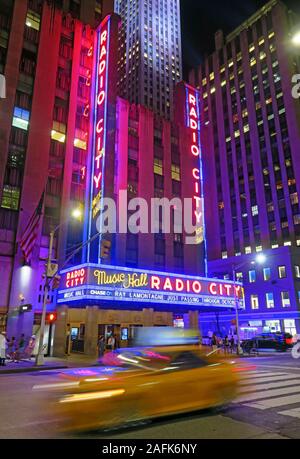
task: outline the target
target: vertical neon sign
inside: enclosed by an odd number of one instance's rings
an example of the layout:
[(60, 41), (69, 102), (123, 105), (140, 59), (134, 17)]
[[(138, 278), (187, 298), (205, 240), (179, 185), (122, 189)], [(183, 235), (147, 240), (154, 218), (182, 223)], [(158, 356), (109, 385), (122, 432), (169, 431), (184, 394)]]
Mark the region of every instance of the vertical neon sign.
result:
[[(87, 247), (87, 261), (100, 262), (100, 245), (101, 235), (98, 231), (96, 224), (98, 216), (101, 219), (101, 215), (100, 210), (102, 206), (101, 204), (104, 197), (104, 179), (106, 148), (107, 116), (108, 84), (109, 57), (110, 41), (110, 24), (111, 16), (107, 16), (98, 27), (96, 34), (96, 43), (95, 50), (96, 54), (95, 67), (95, 79), (92, 86), (92, 102), (93, 124), (92, 141), (90, 153), (90, 162), (89, 184), (89, 188), (88, 211), (88, 226), (87, 239), (89, 240), (99, 234), (99, 238), (95, 237), (96, 243), (89, 243)], [(102, 221), (100, 220), (100, 229), (102, 225)]]
[(199, 92), (195, 89), (189, 86), (186, 86), (186, 125), (191, 131), (191, 139), (190, 154), (195, 160), (191, 173), (193, 182), (193, 209), (196, 225), (195, 243), (198, 244), (204, 243), (204, 251), (205, 273), (207, 276), (207, 250), (205, 228), (204, 201), (204, 194), (203, 171), (202, 156), (200, 132), (200, 115)]

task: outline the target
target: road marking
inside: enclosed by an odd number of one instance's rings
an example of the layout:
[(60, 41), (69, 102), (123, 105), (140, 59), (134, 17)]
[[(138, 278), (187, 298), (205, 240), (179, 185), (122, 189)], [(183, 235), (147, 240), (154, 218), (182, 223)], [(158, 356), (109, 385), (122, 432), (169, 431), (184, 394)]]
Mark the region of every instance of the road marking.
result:
[[(257, 364), (257, 366), (260, 366), (262, 368), (272, 368), (276, 369), (287, 370), (300, 371), (300, 367), (298, 366), (294, 366), (292, 367), (284, 365), (278, 366), (280, 365), (271, 365), (261, 364)], [(258, 371), (260, 371), (259, 369)]]
[(298, 418), (300, 419), (300, 408), (296, 408), (294, 409), (288, 410), (277, 413), (279, 414), (293, 417)]
[(279, 398), (263, 400), (259, 402), (255, 403), (248, 404), (248, 403), (243, 405), (246, 406), (263, 410), (280, 406), (289, 405), (294, 404), (300, 402), (300, 394), (296, 394), (298, 395), (293, 395), (285, 397), (279, 397)]
[(235, 400), (234, 403), (242, 403), (248, 401), (253, 401), (261, 399), (268, 399), (272, 397), (277, 397), (282, 395), (296, 393), (300, 393), (300, 386), (297, 386), (293, 387), (289, 387), (283, 388), (260, 392), (257, 392), (252, 394), (244, 395)]
[(298, 383), (300, 387), (300, 379), (295, 379), (295, 380), (283, 382), (277, 382), (257, 385), (253, 385), (242, 387), (239, 389), (239, 393), (253, 392), (259, 390), (266, 390), (274, 388), (292, 386)]
[(290, 380), (299, 378), (299, 374), (286, 374), (277, 376), (277, 374), (273, 373), (273, 375), (268, 376), (270, 377), (251, 378), (240, 381), (240, 385), (250, 385), (255, 383), (274, 382), (284, 380)]
[(239, 377), (242, 379), (255, 379), (265, 377), (274, 376), (274, 375), (278, 376), (282, 375), (286, 375), (289, 373), (285, 372), (280, 372), (276, 373), (272, 372), (261, 372), (256, 371), (253, 375), (248, 373), (250, 373), (251, 372), (247, 372)]

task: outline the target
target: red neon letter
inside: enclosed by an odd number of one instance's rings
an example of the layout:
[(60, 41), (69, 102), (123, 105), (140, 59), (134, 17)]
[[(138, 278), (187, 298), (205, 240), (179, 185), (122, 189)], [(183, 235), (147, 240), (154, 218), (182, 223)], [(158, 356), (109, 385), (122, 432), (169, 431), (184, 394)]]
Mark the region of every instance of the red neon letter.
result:
[(155, 289), (159, 290), (160, 286), (160, 278), (156, 276), (151, 276), (151, 289), (152, 289), (156, 288)]

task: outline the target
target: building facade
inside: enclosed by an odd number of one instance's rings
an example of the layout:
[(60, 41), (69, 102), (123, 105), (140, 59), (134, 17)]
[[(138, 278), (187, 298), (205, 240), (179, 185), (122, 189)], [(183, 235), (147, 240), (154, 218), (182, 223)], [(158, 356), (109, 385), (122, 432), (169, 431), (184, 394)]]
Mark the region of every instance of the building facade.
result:
[[(180, 313), (189, 326), (198, 326), (198, 308), (232, 308), (234, 301), (233, 283), (208, 281), (202, 277), (206, 274), (206, 261), (203, 197), (203, 178), (200, 150), (200, 114), (199, 95), (195, 88), (182, 83), (177, 86), (174, 102), (177, 108), (173, 122), (141, 104), (135, 104), (120, 97), (118, 81), (120, 38), (120, 17), (109, 14), (96, 28), (86, 23), (84, 1), (72, 15), (65, 11), (77, 2), (53, 2), (16, 0), (3, 2), (0, 7), (1, 29), (1, 68), (6, 78), (6, 98), (0, 101), (0, 149), (1, 153), (0, 264), (2, 287), (0, 295), (1, 314), (7, 324), (9, 335), (39, 333), (45, 281), (44, 277), (50, 234), (56, 228), (52, 258), (61, 270), (68, 269), (79, 283), (77, 266), (86, 263), (106, 264), (108, 269), (126, 270), (134, 276), (156, 276), (152, 288), (165, 298), (139, 302), (111, 303), (84, 296), (81, 303), (74, 307), (67, 301), (68, 295), (62, 297), (57, 314), (54, 348), (57, 354), (64, 354), (69, 348), (94, 354), (96, 350), (96, 337), (99, 332), (122, 334), (122, 328), (130, 330), (130, 325), (171, 325), (174, 313)], [(161, 231), (163, 212), (158, 215), (154, 224), (158, 231), (116, 233), (104, 237), (94, 232), (101, 209), (97, 205), (105, 196), (113, 199), (120, 208), (120, 191), (126, 192), (126, 204), (135, 197), (149, 204), (152, 198), (190, 198), (195, 230), (195, 243), (185, 245), (186, 231)], [(40, 201), (44, 206), (30, 259), (26, 259), (20, 245), (31, 216), (36, 212)], [(56, 311), (56, 291), (53, 287), (47, 297), (47, 312)], [(86, 215), (81, 223), (73, 222), (70, 216), (71, 210), (79, 207)], [(161, 285), (157, 284), (166, 272), (174, 274)], [(169, 208), (173, 221), (175, 217), (175, 203)], [(98, 13), (96, 2), (87, 12)], [(30, 305), (26, 313), (20, 312), (20, 306)], [(46, 340), (53, 341), (53, 337), (46, 333)], [(132, 210), (126, 211), (126, 218), (132, 214)], [(94, 296), (105, 290), (98, 288)]]
[[(291, 36), (299, 19), (280, 2), (275, 0), (268, 3), (247, 21), (225, 38), (220, 30), (216, 35), (216, 50), (201, 67), (192, 72), (190, 81), (199, 88), (203, 104), (202, 121), (202, 142), (206, 152), (204, 173), (210, 191), (206, 196), (209, 272), (223, 274), (232, 278), (233, 264), (245, 281), (247, 320), (264, 319), (262, 325), (266, 325), (270, 317), (277, 320), (283, 317), (289, 322), (280, 321), (281, 332), (295, 327), (299, 333), (299, 286), (298, 277), (300, 249), (300, 211), (299, 207), (300, 177), (299, 159), (300, 123), (300, 109), (299, 100), (292, 97), (292, 76), (299, 73), (300, 59), (298, 50), (292, 46)], [(255, 256), (262, 251), (267, 257), (264, 267), (252, 266)], [(278, 270), (285, 271), (284, 281), (278, 278)], [(224, 317), (225, 327), (227, 331), (231, 321)], [(257, 271), (255, 280), (249, 280), (249, 276), (254, 276)]]
[(129, 2), (125, 0), (115, 0), (115, 12), (122, 17), (122, 26), (120, 44), (119, 79), (119, 91), (120, 95), (133, 103), (139, 103), (168, 119), (174, 116), (174, 91), (176, 84), (182, 80), (181, 26), (180, 21), (180, 0), (154, 0), (144, 1), (134, 0)]

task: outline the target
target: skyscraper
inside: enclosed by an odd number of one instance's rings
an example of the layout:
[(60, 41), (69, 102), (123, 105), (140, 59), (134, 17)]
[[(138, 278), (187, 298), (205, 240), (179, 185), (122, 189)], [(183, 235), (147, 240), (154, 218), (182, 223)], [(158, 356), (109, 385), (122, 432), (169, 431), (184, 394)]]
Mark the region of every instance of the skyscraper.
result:
[(121, 49), (119, 67), (121, 77), (119, 83), (119, 94), (133, 103), (139, 103), (168, 118), (172, 117), (173, 109), (173, 93), (176, 83), (182, 80), (181, 32), (180, 21), (180, 0), (175, 0), (115, 0), (115, 11), (122, 17), (122, 27), (120, 45)]
[[(300, 210), (299, 206), (300, 180), (299, 154), (300, 134), (300, 103), (292, 95), (292, 77), (300, 71), (299, 50), (292, 45), (292, 33), (299, 20), (284, 4), (276, 0), (272, 0), (225, 38), (220, 30), (216, 35), (216, 49), (191, 76), (191, 83), (199, 87), (202, 100), (203, 143), (206, 183), (209, 188), (206, 197), (209, 266), (211, 273), (232, 277), (232, 266), (242, 266), (236, 270), (245, 283), (246, 301), (246, 311), (242, 322), (245, 326), (256, 317), (256, 324), (278, 330), (292, 331), (299, 330), (300, 272)], [(260, 251), (267, 256), (264, 266), (250, 265)]]

